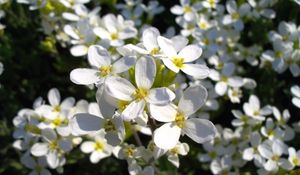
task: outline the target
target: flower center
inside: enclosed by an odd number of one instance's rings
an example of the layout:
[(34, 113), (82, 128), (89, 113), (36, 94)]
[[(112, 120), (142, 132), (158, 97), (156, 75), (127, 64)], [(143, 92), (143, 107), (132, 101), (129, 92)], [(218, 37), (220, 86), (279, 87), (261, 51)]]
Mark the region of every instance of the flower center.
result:
[(150, 52), (151, 55), (155, 55), (158, 54), (160, 49), (158, 48), (153, 48)]
[(124, 149), (124, 154), (128, 157), (133, 157), (134, 154), (136, 150), (135, 149), (133, 146), (130, 146)]
[(292, 160), (292, 162), (294, 165), (298, 165), (300, 162), (300, 160), (296, 157), (295, 156)]
[(204, 21), (203, 21), (198, 24), (199, 28), (204, 30), (208, 28), (208, 24)]
[(280, 158), (280, 156), (276, 155), (274, 155), (270, 158), (274, 161), (278, 161)]
[(53, 107), (52, 111), (55, 112), (60, 112), (61, 111), (61, 107), (58, 105), (57, 105)]
[(178, 127), (183, 128), (184, 126), (185, 121), (185, 117), (182, 113), (178, 112), (177, 113), (175, 118), (175, 122)]
[(175, 67), (182, 68), (184, 65), (184, 59), (182, 57), (178, 57), (176, 56), (172, 58), (172, 62), (177, 66)]
[(139, 88), (137, 89), (136, 90), (134, 94), (133, 94), (135, 99), (140, 100), (141, 100), (148, 96), (149, 92), (149, 90), (145, 88)]
[(192, 8), (189, 6), (185, 6), (183, 9), (184, 13), (188, 13), (192, 12)]
[(114, 32), (113, 33), (112, 32), (110, 36), (112, 40), (117, 40), (119, 36), (118, 37), (118, 33)]
[(103, 78), (104, 77), (110, 74), (112, 70), (112, 66), (110, 65), (108, 66), (102, 66), (99, 68), (100, 74)]
[(130, 102), (126, 101), (120, 100), (118, 103), (118, 108), (120, 111), (124, 111), (127, 106), (129, 103)]
[(260, 112), (258, 111), (254, 111), (253, 115), (255, 116), (259, 116), (260, 114)]
[(106, 132), (111, 131), (115, 131), (116, 130), (115, 126), (111, 120), (107, 120), (105, 123), (104, 128)]
[(231, 14), (232, 19), (237, 20), (241, 17), (240, 16), (239, 13), (235, 12)]
[(100, 152), (103, 151), (104, 147), (104, 144), (102, 142), (98, 141), (96, 141), (95, 146), (95, 150)]
[(49, 149), (53, 151), (57, 149), (58, 149), (58, 145), (57, 141), (53, 141), (49, 143)]
[(211, 5), (209, 6), (214, 6), (215, 4), (215, 0), (208, 0), (208, 3)]
[(179, 152), (179, 150), (176, 145), (174, 148), (170, 150), (170, 153), (173, 155), (177, 155)]

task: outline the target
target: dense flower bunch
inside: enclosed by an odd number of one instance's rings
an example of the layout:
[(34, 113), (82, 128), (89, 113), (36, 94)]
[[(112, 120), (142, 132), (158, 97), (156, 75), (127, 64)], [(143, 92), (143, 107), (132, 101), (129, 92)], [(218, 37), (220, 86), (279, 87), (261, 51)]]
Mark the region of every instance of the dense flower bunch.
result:
[[(300, 55), (300, 28), (293, 22), (280, 22), (277, 30), (267, 31), (267, 41), (263, 44), (246, 45), (244, 41), (249, 37), (255, 37), (252, 32), (247, 30), (247, 26), (259, 20), (264, 24), (276, 18), (276, 13), (272, 8), (279, 0), (248, 0), (244, 1), (228, 0), (224, 2), (217, 0), (190, 1), (182, 0), (169, 10), (176, 16), (175, 21), (181, 29), (177, 35), (172, 25), (163, 33), (149, 24), (155, 16), (166, 10), (158, 1), (149, 1), (146, 5), (141, 1), (126, 0), (116, 5), (119, 15), (109, 13), (100, 15), (101, 7), (98, 5), (91, 10), (85, 5), (91, 0), (18, 0), (19, 3), (29, 4), (29, 10), (40, 10), (42, 31), (47, 35), (45, 44), (51, 50), (56, 42), (70, 49), (70, 53), (76, 57), (85, 57), (89, 67), (79, 67), (70, 71), (70, 80), (77, 85), (84, 85), (97, 92), (95, 96), (96, 102), (81, 100), (76, 103), (74, 97), (69, 97), (62, 101), (58, 90), (54, 88), (48, 92), (48, 105), (40, 97), (35, 101), (32, 109), (21, 109), (13, 121), (16, 128), (13, 136), (16, 140), (13, 146), (22, 152), (21, 162), (32, 170), (32, 174), (50, 174), (49, 168), (62, 173), (68, 155), (72, 154), (73, 149), (80, 148), (81, 152), (89, 155), (90, 162), (95, 164), (110, 156), (127, 161), (129, 173), (133, 175), (142, 174), (161, 174), (156, 163), (165, 157), (176, 167), (180, 166), (179, 156), (186, 156), (192, 148), (182, 137), (187, 136), (190, 140), (203, 145), (203, 150), (198, 153), (199, 164), (208, 166), (212, 174), (237, 174), (250, 173), (248, 167), (255, 169), (259, 175), (282, 174), (298, 174), (300, 163), (300, 151), (291, 143), (300, 129), (300, 122), (291, 123), (292, 117), (289, 110), (272, 104), (262, 105), (258, 96), (252, 94), (258, 83), (247, 72), (247, 67), (283, 74), (288, 68), (293, 78), (300, 75), (299, 61)], [(222, 106), (224, 99), (233, 104), (241, 104), (242, 109), (229, 109), (234, 117), (231, 123), (232, 127), (215, 124), (211, 122)], [(296, 85), (288, 88), (293, 96), (290, 101), (300, 109), (300, 87)], [(250, 99), (244, 103), (244, 96)]]

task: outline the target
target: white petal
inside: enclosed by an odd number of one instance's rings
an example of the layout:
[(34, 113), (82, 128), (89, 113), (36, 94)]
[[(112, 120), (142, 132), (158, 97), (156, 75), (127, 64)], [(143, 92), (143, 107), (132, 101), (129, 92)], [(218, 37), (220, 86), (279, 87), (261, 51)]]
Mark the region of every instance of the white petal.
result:
[(160, 36), (160, 32), (158, 31), (159, 30), (153, 27), (149, 27), (151, 28), (147, 28), (143, 33), (142, 40), (143, 40), (143, 44), (148, 51), (150, 51), (154, 48), (158, 48), (157, 37)]
[(161, 88), (155, 88), (150, 90), (149, 94), (146, 98), (146, 101), (151, 104), (160, 105), (164, 105), (171, 102), (175, 97), (175, 96), (174, 92), (173, 92), (167, 88), (163, 87)]
[(300, 98), (300, 87), (296, 85), (295, 85), (291, 87), (291, 91), (293, 95)]
[(47, 157), (47, 161), (48, 163), (50, 168), (54, 169), (58, 167), (59, 165), (59, 161), (60, 163), (58, 155), (57, 156), (56, 152), (49, 152), (49, 154), (47, 154), (46, 159)]
[(80, 113), (82, 114), (77, 114), (72, 118), (70, 122), (70, 126), (72, 130), (72, 134), (77, 135), (83, 135), (97, 131), (101, 129), (104, 121), (101, 117), (100, 119), (100, 117), (85, 113)]
[(156, 120), (162, 122), (169, 122), (174, 121), (177, 113), (177, 111), (174, 106), (175, 105), (169, 105), (161, 106), (155, 105), (150, 104), (149, 106), (149, 110), (152, 117)]
[(100, 79), (100, 75), (98, 70), (83, 68), (79, 68), (71, 71), (70, 76), (71, 81), (76, 84), (83, 85), (88, 85), (93, 84), (99, 81)]
[(296, 107), (300, 108), (300, 99), (298, 98), (294, 98), (293, 97), (292, 102)]
[(173, 45), (173, 42), (170, 40), (164, 37), (160, 36), (157, 39), (159, 45), (162, 50), (166, 56), (170, 57), (178, 55), (177, 54), (177, 53)]
[(172, 37), (171, 40), (173, 43), (174, 49), (175, 47), (176, 52), (178, 52), (184, 48), (188, 43), (189, 42), (187, 38), (183, 36), (179, 35), (179, 36)]
[(135, 62), (135, 58), (130, 56), (126, 56), (118, 60), (114, 63), (113, 64), (112, 68), (114, 73), (121, 73), (127, 71)]
[(97, 163), (102, 159), (109, 156), (110, 155), (106, 154), (103, 152), (94, 151), (91, 155), (90, 157), (90, 161), (93, 163)]
[(75, 32), (74, 28), (70, 25), (65, 25), (64, 28), (64, 32), (68, 35), (72, 37), (73, 39), (77, 40), (81, 39), (80, 38), (76, 32)]
[(187, 119), (184, 125), (183, 132), (193, 140), (198, 143), (203, 143), (212, 140), (215, 136), (217, 132), (216, 128), (215, 127), (212, 122), (208, 121), (210, 120), (196, 118)]
[(178, 106), (179, 111), (182, 112), (187, 115), (190, 115), (194, 113), (203, 105), (204, 105), (207, 99), (208, 94), (206, 88), (205, 88), (201, 85), (196, 85), (198, 86), (193, 86), (188, 88), (184, 91), (183, 95), (180, 100)]
[(105, 83), (106, 89), (105, 89), (108, 94), (118, 99), (126, 101), (131, 101), (132, 99), (132, 95), (135, 91), (135, 87), (127, 80), (123, 78), (119, 77), (110, 77), (106, 79)]
[(73, 46), (70, 50), (70, 51), (72, 55), (77, 57), (86, 55), (88, 51), (88, 50), (87, 46), (83, 45), (77, 45)]
[(209, 73), (209, 68), (207, 66), (200, 64), (184, 64), (184, 65), (181, 69), (183, 72), (191, 76), (192, 76), (197, 79), (203, 79), (207, 77), (208, 77)]
[(170, 161), (174, 166), (178, 168), (179, 166), (179, 159), (178, 155), (169, 155), (168, 157), (168, 161)]
[(139, 101), (135, 100), (136, 101), (131, 102), (125, 109), (122, 113), (121, 116), (123, 119), (124, 120), (128, 121), (136, 118), (144, 111), (145, 103), (144, 99)]
[(254, 149), (252, 148), (246, 148), (243, 152), (243, 159), (246, 160), (250, 161), (253, 160), (254, 154)]
[(72, 147), (72, 142), (70, 140), (64, 139), (59, 141), (59, 146), (64, 152), (68, 152), (71, 151)]
[(62, 105), (60, 105), (62, 109), (64, 109), (68, 110), (72, 107), (74, 106), (75, 102), (75, 98), (73, 97), (69, 97), (65, 99), (64, 99), (61, 104)]
[(45, 128), (47, 129), (43, 129), (41, 133), (41, 135), (49, 141), (56, 140), (57, 138), (56, 132), (52, 129), (50, 128)]
[(102, 66), (109, 66), (111, 63), (111, 58), (108, 52), (104, 47), (97, 45), (93, 45), (89, 47), (88, 52), (88, 60), (90, 64), (91, 65), (97, 67), (95, 68), (100, 68)]
[(175, 147), (179, 140), (179, 139), (181, 132), (181, 128), (178, 127), (172, 123), (166, 123), (154, 131), (154, 141), (157, 146), (162, 149), (170, 149)]
[(178, 73), (180, 69), (169, 59), (167, 58), (161, 60), (163, 61), (163, 62), (167, 68), (176, 73)]
[(49, 102), (51, 105), (52, 106), (56, 106), (60, 104), (60, 100), (61, 100), (60, 94), (58, 90), (59, 89), (53, 88), (50, 90), (49, 90), (48, 94), (48, 98)]
[(195, 45), (189, 45), (185, 47), (179, 52), (178, 56), (183, 58), (184, 60), (184, 62), (191, 62), (197, 59), (201, 56), (202, 52), (202, 49), (199, 47)]
[(151, 57), (141, 57), (137, 62), (135, 68), (135, 80), (138, 87), (141, 88), (149, 89), (151, 88), (155, 78), (156, 72), (156, 65), (153, 58)]
[(30, 150), (31, 154), (38, 157), (46, 155), (48, 151), (48, 144), (46, 143), (35, 143), (31, 148)]
[(279, 168), (278, 167), (276, 162), (272, 160), (269, 160), (264, 164), (264, 168), (268, 171), (275, 171)]
[(90, 153), (95, 150), (95, 143), (91, 141), (87, 141), (83, 143), (82, 143), (80, 147), (81, 151), (85, 153)]

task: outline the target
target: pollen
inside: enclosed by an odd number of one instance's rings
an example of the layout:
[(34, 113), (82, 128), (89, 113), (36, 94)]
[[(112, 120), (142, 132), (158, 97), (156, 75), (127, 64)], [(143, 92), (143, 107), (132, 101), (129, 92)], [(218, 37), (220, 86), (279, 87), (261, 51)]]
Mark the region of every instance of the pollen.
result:
[(134, 94), (133, 94), (135, 99), (140, 100), (141, 100), (148, 96), (149, 94), (149, 90), (145, 88), (139, 88), (137, 89), (136, 90)]
[(63, 122), (64, 121), (60, 118), (62, 117), (56, 117), (52, 122), (52, 124), (55, 126), (53, 127), (57, 127), (60, 126)]
[(170, 153), (174, 155), (177, 155), (179, 152), (179, 150), (177, 146), (174, 147), (174, 148), (170, 150)]
[(125, 110), (125, 109), (129, 103), (130, 102), (126, 101), (120, 100), (118, 103), (118, 109), (121, 111)]
[(110, 74), (112, 70), (112, 66), (111, 65), (109, 66), (102, 66), (99, 68), (100, 74), (103, 78), (104, 77)]
[(299, 165), (300, 161), (297, 157), (295, 157), (292, 159), (292, 163), (295, 165)]
[(104, 148), (104, 144), (102, 142), (98, 141), (96, 141), (95, 146), (94, 144), (95, 150), (100, 152), (103, 151)]
[(49, 149), (53, 151), (54, 150), (58, 149), (58, 145), (57, 141), (53, 141), (49, 143)]
[(158, 48), (153, 48), (150, 52), (151, 55), (155, 55), (158, 54), (160, 49)]
[(235, 12), (231, 14), (232, 19), (237, 20), (241, 17), (240, 16), (239, 13)]
[(52, 111), (55, 112), (60, 112), (61, 111), (61, 107), (58, 105), (57, 105), (53, 107)]
[(126, 156), (129, 157), (133, 157), (135, 152), (136, 152), (135, 148), (132, 146), (128, 146), (128, 147), (123, 150), (125, 151), (123, 151)]
[(183, 9), (184, 13), (188, 13), (192, 12), (192, 8), (189, 6), (185, 6)]
[(104, 128), (106, 132), (111, 131), (115, 131), (116, 130), (115, 126), (111, 120), (107, 120), (104, 125)]
[(184, 126), (185, 121), (185, 117), (182, 113), (178, 112), (176, 115), (175, 120), (176, 125), (181, 128), (185, 127)]
[(208, 3), (212, 6), (214, 6), (216, 2), (214, 1), (216, 0), (208, 0)]
[(172, 61), (176, 66), (176, 67), (181, 68), (185, 67), (184, 66), (184, 59), (180, 57), (174, 57), (173, 56)]
[(270, 158), (274, 161), (278, 161), (280, 158), (280, 156), (276, 155), (274, 155)]
[(117, 40), (119, 37), (118, 33), (114, 32), (110, 34), (111, 39), (113, 40)]
[(200, 29), (206, 30), (208, 28), (208, 24), (207, 23), (203, 21), (204, 22), (199, 22), (198, 26), (199, 26)]

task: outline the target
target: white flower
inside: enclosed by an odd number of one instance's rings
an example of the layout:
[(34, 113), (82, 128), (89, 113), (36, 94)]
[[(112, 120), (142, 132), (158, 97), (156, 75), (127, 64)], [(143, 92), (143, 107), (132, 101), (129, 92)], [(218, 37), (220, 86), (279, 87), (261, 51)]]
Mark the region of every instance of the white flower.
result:
[(168, 162), (169, 160), (172, 164), (178, 168), (179, 166), (179, 157), (177, 156), (181, 155), (184, 156), (188, 154), (189, 150), (190, 149), (188, 144), (184, 143), (180, 143), (180, 141), (174, 148), (170, 149), (167, 153), (168, 157)]
[(137, 35), (137, 31), (134, 27), (134, 23), (131, 21), (125, 21), (123, 17), (119, 14), (117, 17), (112, 14), (106, 14), (102, 19), (103, 23), (103, 27), (97, 27), (93, 30), (95, 34), (103, 40), (104, 40), (110, 43), (110, 45), (115, 47), (124, 45), (124, 40), (126, 39), (135, 37)]
[(263, 159), (259, 152), (258, 151), (258, 147), (261, 143), (262, 139), (259, 133), (257, 132), (253, 132), (250, 137), (250, 141), (251, 147), (245, 148), (243, 151), (243, 159), (249, 161), (254, 160), (255, 165), (259, 167), (263, 165)]
[(96, 83), (104, 83), (105, 79), (110, 76), (119, 74), (126, 71), (134, 64), (135, 60), (134, 58), (129, 56), (127, 57), (123, 57), (113, 63), (112, 62), (113, 60), (109, 53), (106, 49), (101, 46), (95, 45), (93, 45), (89, 47), (88, 52), (88, 61), (89, 63), (92, 67), (92, 69), (88, 68), (81, 68), (75, 69), (70, 73), (70, 77), (71, 81), (77, 84), (86, 85), (88, 85)]
[(56, 168), (61, 165), (64, 161), (64, 159), (65, 159), (63, 154), (70, 151), (72, 148), (72, 144), (70, 140), (63, 138), (59, 138), (53, 130), (49, 128), (45, 128), (47, 129), (42, 130), (42, 137), (44, 141), (45, 142), (40, 142), (36, 143), (32, 146), (30, 150), (31, 154), (37, 157), (46, 156), (46, 159), (48, 164), (50, 168)]
[(275, 172), (277, 172), (278, 168), (278, 166), (282, 161), (281, 157), (283, 153), (284, 154), (286, 149), (286, 145), (281, 141), (276, 139), (277, 140), (272, 141), (272, 142), (268, 140), (266, 141), (262, 144), (258, 146), (258, 150), (262, 157), (266, 158), (267, 160), (267, 161), (264, 165), (265, 170)]
[(216, 134), (216, 128), (209, 120), (197, 118), (188, 118), (193, 114), (204, 104), (207, 98), (207, 92), (205, 88), (199, 85), (197, 86), (189, 87), (184, 91), (183, 95), (179, 101), (178, 108), (171, 104), (170, 105), (162, 106), (150, 105), (150, 112), (152, 117), (158, 121), (163, 122), (167, 122), (160, 127), (154, 131), (154, 141), (156, 145), (160, 148), (165, 149), (169, 149), (173, 148), (178, 142), (181, 134), (185, 134), (193, 140), (198, 143), (202, 143), (213, 139)]
[(265, 120), (265, 116), (271, 114), (272, 112), (272, 108), (270, 106), (266, 106), (262, 108), (260, 108), (260, 102), (256, 95), (251, 95), (248, 103), (244, 103), (243, 108), (243, 109), (246, 114), (247, 115), (257, 120)]
[(266, 121), (266, 126), (262, 126), (260, 129), (263, 136), (267, 137), (268, 139), (273, 140), (277, 138), (283, 138), (284, 134), (284, 131), (282, 129), (275, 125), (275, 124), (272, 118), (268, 118)]
[(76, 136), (80, 135), (93, 134), (100, 130), (105, 130), (105, 138), (109, 144), (115, 146), (121, 143), (125, 136), (125, 129), (124, 124), (120, 116), (116, 113), (114, 116), (115, 108), (109, 104), (106, 100), (106, 94), (101, 87), (97, 94), (97, 98), (98, 104), (90, 104), (89, 109), (89, 113), (78, 113), (72, 118), (70, 122), (70, 126), (72, 129), (72, 134)]
[(204, 0), (206, 1), (202, 1), (202, 5), (206, 8), (212, 9), (216, 8), (219, 1), (220, 0)]
[(243, 21), (242, 22), (241, 18), (246, 15), (250, 12), (250, 6), (246, 3), (242, 4), (239, 8), (237, 5), (236, 1), (235, 0), (231, 0), (226, 2), (226, 8), (229, 14), (230, 15), (225, 15), (222, 22), (226, 25), (231, 24), (234, 26), (235, 30), (239, 31), (243, 30), (244, 26)]
[(158, 88), (151, 88), (154, 82), (155, 77), (156, 73), (156, 66), (154, 61), (152, 57), (141, 57), (137, 62), (135, 68), (135, 80), (137, 87), (136, 89), (128, 80), (118, 77), (111, 77), (106, 80), (106, 90), (111, 96), (120, 100), (129, 102), (129, 104), (124, 110), (121, 115), (124, 120), (130, 120), (134, 119), (140, 115), (144, 110), (146, 103), (160, 105), (165, 105), (171, 102), (175, 98), (175, 94), (169, 89), (164, 87)]
[(207, 66), (199, 64), (190, 64), (190, 62), (194, 61), (200, 57), (202, 53), (202, 49), (198, 46), (194, 45), (187, 45), (189, 46), (181, 45), (176, 45), (177, 43), (172, 42), (172, 40), (166, 38), (161, 36), (160, 35), (157, 39), (159, 45), (163, 52), (166, 56), (166, 58), (162, 58), (163, 63), (171, 70), (174, 72), (178, 73), (179, 71), (180, 70), (187, 74), (196, 78), (202, 79), (207, 77), (209, 73), (209, 70)]
[(194, 21), (196, 17), (197, 13), (196, 13), (199, 8), (194, 4), (195, 5), (190, 5), (190, 1), (188, 0), (180, 0), (180, 4), (182, 5), (176, 5), (171, 8), (171, 12), (176, 15), (183, 15), (184, 19), (189, 22)]
[(90, 161), (93, 163), (97, 163), (102, 159), (110, 156), (112, 152), (113, 148), (111, 145), (107, 144), (107, 140), (105, 138), (105, 133), (103, 130), (93, 136), (94, 140), (95, 141), (86, 141), (81, 144), (80, 148), (82, 152), (87, 153), (91, 153), (90, 157)]

